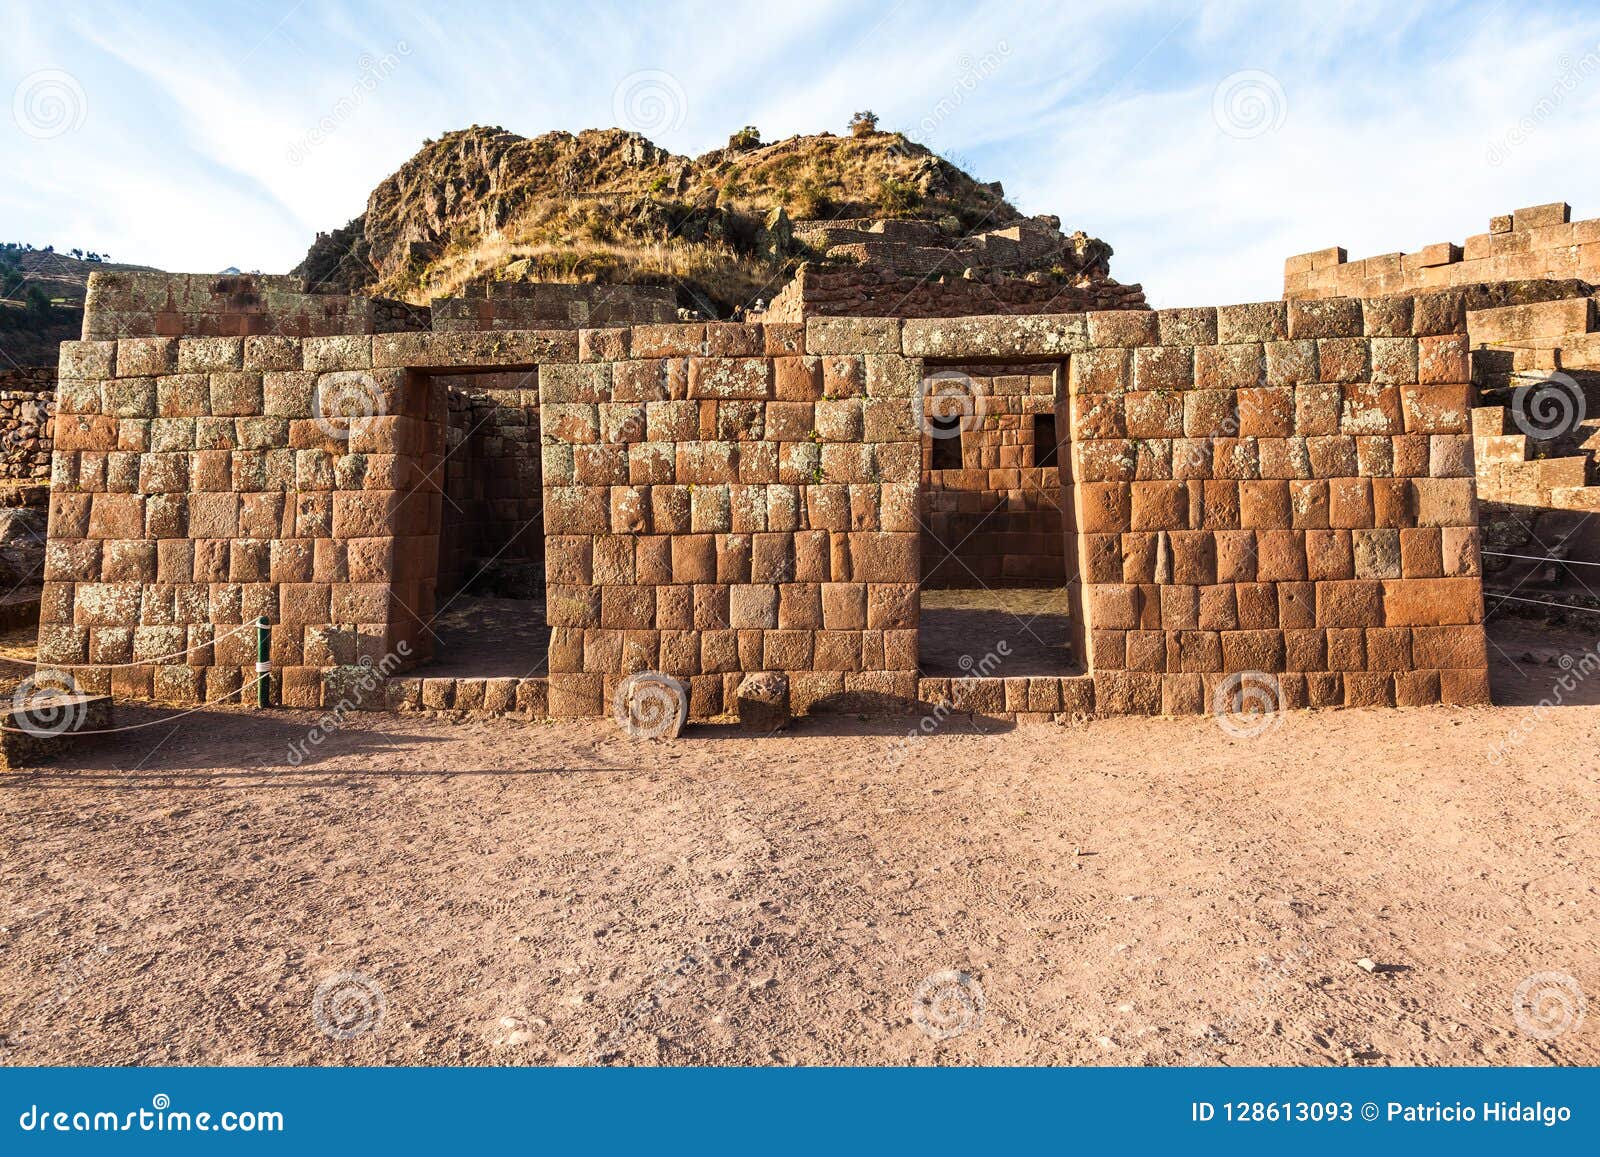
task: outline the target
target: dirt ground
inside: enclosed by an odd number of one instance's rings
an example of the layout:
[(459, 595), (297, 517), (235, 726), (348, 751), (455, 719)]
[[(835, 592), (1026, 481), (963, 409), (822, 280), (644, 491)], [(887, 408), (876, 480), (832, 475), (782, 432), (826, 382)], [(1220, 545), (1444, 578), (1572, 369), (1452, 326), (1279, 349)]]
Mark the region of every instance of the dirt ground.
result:
[[(287, 765), (311, 719), (288, 711), (118, 709), (120, 723), (155, 724), (98, 741), (51, 771), (0, 776), (0, 1060), (5, 1063), (872, 1064), (1600, 1064), (1600, 1008), (1578, 1022), (1573, 985), (1600, 994), (1596, 907), (1600, 857), (1600, 674), (1515, 742), (1529, 707), (1292, 713), (1255, 738), (1233, 738), (1208, 717), (1015, 728), (950, 719), (936, 735), (906, 741), (915, 719), (816, 718), (791, 733), (750, 741), (702, 727), (671, 743), (629, 740), (610, 725), (367, 715)], [(1593, 638), (1497, 625), (1497, 695), (1531, 705)], [(1518, 1018), (1519, 999), (1546, 1019)]]

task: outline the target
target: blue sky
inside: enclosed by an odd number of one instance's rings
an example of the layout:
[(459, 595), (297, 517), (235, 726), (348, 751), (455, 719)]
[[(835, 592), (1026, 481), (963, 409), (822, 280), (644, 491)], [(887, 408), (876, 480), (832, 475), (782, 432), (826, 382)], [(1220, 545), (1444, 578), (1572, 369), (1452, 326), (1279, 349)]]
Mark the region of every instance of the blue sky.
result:
[(1116, 277), (1141, 283), (1158, 306), (1276, 298), (1286, 255), (1340, 243), (1359, 257), (1482, 232), (1491, 213), (1564, 198), (1579, 216), (1600, 216), (1595, 129), (1600, 108), (1600, 6), (1513, 3), (1162, 3), (1117, 5), (998, 3), (585, 4), (110, 4), (1, 2), (0, 89), (12, 96), (11, 117), (0, 117), (7, 178), (0, 186), (0, 239), (92, 249), (173, 270), (288, 269), (318, 230), (339, 225), (362, 209), (367, 192), (429, 137), (477, 122), (528, 134), (623, 123), (686, 155), (721, 145), (738, 126), (755, 123), (769, 141), (798, 132), (842, 131), (851, 111), (864, 107), (981, 177), (999, 181), (1024, 212), (1048, 212), (1113, 244)]

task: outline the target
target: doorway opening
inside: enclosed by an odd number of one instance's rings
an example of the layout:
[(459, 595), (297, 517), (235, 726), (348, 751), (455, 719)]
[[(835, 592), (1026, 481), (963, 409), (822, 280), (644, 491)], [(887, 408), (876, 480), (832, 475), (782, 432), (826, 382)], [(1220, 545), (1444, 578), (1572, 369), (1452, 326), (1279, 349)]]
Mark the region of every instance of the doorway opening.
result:
[(537, 378), (534, 370), (434, 377), (434, 412), (447, 414), (443, 458), (435, 476), (443, 488), (435, 604), (429, 625), (435, 658), (419, 673), (434, 678), (523, 678), (547, 674), (550, 631), (546, 620), (542, 473)]
[(965, 364), (926, 368), (925, 396), (942, 395), (944, 415), (960, 409), (959, 431), (926, 420), (920, 506), (922, 541), (919, 660), (924, 677), (969, 677), (979, 673), (1001, 677), (1067, 675), (1082, 671), (1081, 646), (1074, 643), (1078, 623), (1075, 544), (1071, 541), (1070, 480), (1064, 477), (1060, 434), (1067, 426), (1059, 411), (1063, 366), (1049, 362), (1011, 365)]

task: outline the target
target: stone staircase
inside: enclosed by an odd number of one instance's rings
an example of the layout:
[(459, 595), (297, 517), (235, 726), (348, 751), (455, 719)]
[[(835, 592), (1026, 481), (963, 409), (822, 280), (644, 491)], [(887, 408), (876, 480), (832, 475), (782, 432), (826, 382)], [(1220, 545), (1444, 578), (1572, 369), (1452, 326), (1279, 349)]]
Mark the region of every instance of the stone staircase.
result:
[[(1473, 410), (1473, 430), (1479, 498), (1486, 502), (1600, 514), (1600, 342), (1595, 301), (1588, 296), (1473, 311), (1467, 313), (1474, 377), (1482, 404)], [(1537, 395), (1555, 373), (1562, 375), (1560, 396), (1550, 392), (1543, 409)], [(1581, 409), (1581, 421), (1568, 420)]]
[[(1482, 404), (1473, 409), (1472, 422), (1486, 584), (1493, 609), (1507, 600), (1517, 604), (1555, 603), (1570, 606), (1600, 605), (1594, 594), (1600, 569), (1600, 559), (1600, 477), (1600, 336), (1595, 301), (1586, 296), (1467, 312), (1474, 378)], [(1542, 391), (1549, 397), (1544, 411), (1536, 400)]]

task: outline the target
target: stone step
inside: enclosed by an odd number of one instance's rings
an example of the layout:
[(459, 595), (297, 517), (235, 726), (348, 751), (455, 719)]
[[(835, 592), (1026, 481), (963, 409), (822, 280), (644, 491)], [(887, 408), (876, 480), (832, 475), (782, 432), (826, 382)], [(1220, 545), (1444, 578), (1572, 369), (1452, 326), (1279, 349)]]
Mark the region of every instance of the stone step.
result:
[(1589, 297), (1575, 297), (1552, 301), (1468, 311), (1467, 316), (1469, 340), (1473, 347), (1514, 343), (1525, 344), (1544, 338), (1566, 338), (1570, 335), (1587, 333), (1594, 328), (1595, 310), (1594, 302)]
[(1550, 502), (1553, 507), (1564, 510), (1600, 513), (1600, 486), (1582, 486), (1578, 487), (1553, 487), (1550, 494)]
[(1505, 432), (1507, 413), (1506, 408), (1502, 406), (1482, 406), (1472, 408), (1472, 433), (1475, 439), (1502, 436)]
[(87, 734), (108, 731), (113, 725), (111, 696), (61, 693), (26, 696), (20, 690), (10, 707), (0, 713), (0, 766), (9, 769), (29, 769), (48, 763), (60, 756), (76, 741)]
[(1524, 435), (1497, 435), (1474, 439), (1474, 449), (1480, 464), (1517, 463), (1525, 461), (1527, 457), (1529, 439)]
[(1572, 370), (1600, 370), (1600, 333), (1569, 335), (1560, 348), (1561, 369)]
[(1538, 460), (1540, 485), (1549, 489), (1564, 488), (1580, 488), (1586, 486), (1588, 458), (1579, 456)]

